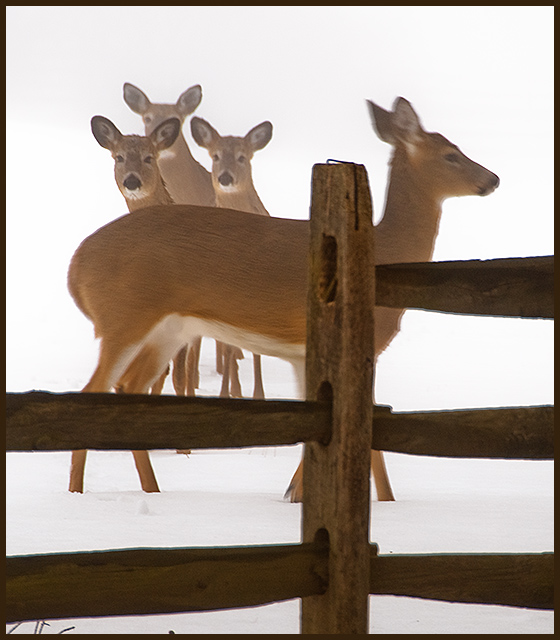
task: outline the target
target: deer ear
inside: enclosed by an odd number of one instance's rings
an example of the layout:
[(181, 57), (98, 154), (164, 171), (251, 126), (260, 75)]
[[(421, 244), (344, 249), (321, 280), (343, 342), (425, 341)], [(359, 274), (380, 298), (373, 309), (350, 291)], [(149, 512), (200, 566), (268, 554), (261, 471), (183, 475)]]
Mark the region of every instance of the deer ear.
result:
[(129, 83), (125, 83), (123, 86), (123, 97), (125, 102), (131, 110), (140, 115), (143, 115), (148, 110), (151, 105), (150, 101), (148, 98), (140, 89)]
[(396, 136), (404, 142), (412, 144), (417, 143), (423, 131), (419, 118), (409, 102), (400, 96), (395, 102), (393, 106), (392, 122)]
[(160, 152), (168, 148), (173, 145), (177, 138), (181, 129), (181, 121), (177, 118), (169, 118), (159, 125), (149, 136), (152, 141), (157, 152)]
[(393, 145), (397, 142), (393, 132), (392, 119), (392, 113), (387, 111), (376, 104), (369, 100), (366, 100), (366, 104), (368, 109), (373, 127), (379, 138), (383, 141)]
[(191, 87), (181, 94), (177, 101), (176, 106), (179, 112), (184, 118), (194, 112), (201, 102), (202, 96), (202, 89), (200, 85), (196, 85)]
[(91, 120), (91, 126), (92, 132), (95, 138), (101, 146), (109, 150), (112, 150), (117, 142), (121, 140), (123, 136), (116, 126), (108, 119), (102, 116), (94, 116)]
[(265, 147), (271, 139), (273, 130), (272, 124), (268, 121), (266, 121), (258, 125), (248, 132), (245, 138), (249, 143), (253, 151), (259, 150)]
[(194, 139), (199, 146), (208, 149), (212, 143), (219, 135), (215, 129), (207, 122), (203, 119), (198, 117), (193, 117), (191, 120), (191, 132)]

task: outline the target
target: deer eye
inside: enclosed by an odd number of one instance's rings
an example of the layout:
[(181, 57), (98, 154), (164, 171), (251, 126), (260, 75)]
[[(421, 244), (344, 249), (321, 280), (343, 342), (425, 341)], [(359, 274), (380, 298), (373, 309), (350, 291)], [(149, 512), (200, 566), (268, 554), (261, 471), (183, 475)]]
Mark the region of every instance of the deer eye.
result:
[(445, 160), (453, 164), (455, 164), (459, 163), (460, 158), (459, 154), (455, 153), (449, 153), (444, 156)]
[(237, 159), (238, 162), (240, 163), (244, 163), (246, 161), (246, 157), (242, 155), (240, 155)]
[(117, 163), (120, 163), (124, 162), (124, 157), (121, 155), (117, 155), (115, 159)]
[(145, 157), (144, 162), (144, 163), (149, 164), (151, 164), (153, 160), (153, 156), (149, 155)]
[(153, 121), (152, 120), (151, 116), (144, 116), (144, 118), (143, 119), (145, 124), (149, 124)]
[(219, 156), (218, 154), (214, 154), (212, 157), (213, 161), (217, 162), (218, 160), (219, 162)]

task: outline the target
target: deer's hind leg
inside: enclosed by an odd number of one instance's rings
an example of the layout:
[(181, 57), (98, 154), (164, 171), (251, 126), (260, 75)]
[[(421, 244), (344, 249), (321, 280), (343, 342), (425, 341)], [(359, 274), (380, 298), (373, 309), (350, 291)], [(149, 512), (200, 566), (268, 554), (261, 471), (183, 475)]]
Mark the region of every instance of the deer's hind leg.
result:
[(383, 452), (371, 449), (371, 469), (376, 489), (377, 495), (379, 501), (393, 501), (395, 500), (388, 475), (384, 459)]
[[(119, 380), (120, 376), (136, 353), (137, 346), (130, 345), (124, 348), (104, 340), (101, 344), (98, 364), (95, 371), (90, 380), (81, 392), (95, 392), (108, 393)], [(69, 492), (83, 493), (83, 489), (87, 449), (72, 451), (69, 485)]]
[[(141, 352), (128, 369), (126, 391), (128, 393), (145, 393), (161, 379), (162, 373), (167, 367), (171, 357), (167, 351), (172, 352), (171, 348), (162, 349), (160, 345), (145, 345)], [(151, 464), (148, 451), (143, 450), (133, 450), (132, 452), (143, 491), (150, 493), (159, 491), (157, 480)]]

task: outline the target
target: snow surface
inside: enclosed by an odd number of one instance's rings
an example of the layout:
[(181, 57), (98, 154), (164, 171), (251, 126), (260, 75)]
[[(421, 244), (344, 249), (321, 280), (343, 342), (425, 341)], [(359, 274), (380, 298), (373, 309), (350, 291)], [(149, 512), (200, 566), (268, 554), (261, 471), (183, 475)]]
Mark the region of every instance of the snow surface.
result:
[[(7, 455), (7, 555), (143, 547), (226, 546), (299, 542), (301, 506), (281, 499), (302, 452), (300, 446), (289, 447), (195, 451), (188, 457), (169, 451), (155, 451), (151, 455), (162, 493), (148, 494), (141, 493), (131, 454), (127, 452), (89, 452), (86, 470), (86, 491), (82, 496), (66, 492), (70, 453), (11, 453)], [(465, 460), (386, 454), (388, 468), (397, 499), (394, 503), (371, 502), (371, 539), (379, 544), (381, 553), (490, 552), (541, 552), (553, 549), (553, 462)], [(506, 607), (458, 604), (399, 597), (370, 596), (370, 632), (374, 634), (494, 633), (498, 634), (553, 633), (553, 612)], [(74, 626), (66, 633), (203, 633), (214, 634), (299, 633), (299, 602), (295, 600), (260, 607), (225, 611), (157, 616), (63, 620), (51, 620), (42, 633), (56, 633)], [(263, 364), (267, 397), (293, 397), (296, 390), (289, 365), (266, 357)], [(203, 341), (201, 395), (216, 395), (220, 381), (213, 369), (213, 341)], [(246, 393), (251, 387), (251, 357), (241, 362), (241, 378)], [(15, 633), (33, 633), (35, 622), (6, 626)], [(82, 381), (60, 381), (58, 390), (78, 389)]]

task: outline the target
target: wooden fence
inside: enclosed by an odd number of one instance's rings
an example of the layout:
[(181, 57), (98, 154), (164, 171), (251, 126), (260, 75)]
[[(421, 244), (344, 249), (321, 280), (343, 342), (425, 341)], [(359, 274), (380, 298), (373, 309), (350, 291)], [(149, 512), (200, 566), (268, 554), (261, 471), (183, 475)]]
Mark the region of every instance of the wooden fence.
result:
[(315, 165), (313, 174), (307, 364), (308, 401), (265, 401), (94, 394), (7, 393), (7, 447), (9, 451), (51, 451), (79, 449), (154, 449), (223, 448), (306, 443), (302, 544), (223, 548), (137, 549), (7, 557), (7, 621), (199, 611), (259, 605), (298, 597), (302, 598), (301, 633), (368, 633), (368, 594), (390, 594), (459, 602), (484, 603), (547, 609), (553, 606), (553, 553), (495, 554), (379, 555), (375, 544), (369, 544), (369, 448), (423, 455), (531, 459), (553, 459), (553, 406), (401, 413), (370, 403), (373, 369), (373, 304), (461, 313), (539, 318), (553, 318), (553, 257), (374, 266), (372, 212), (366, 170), (358, 164)]

